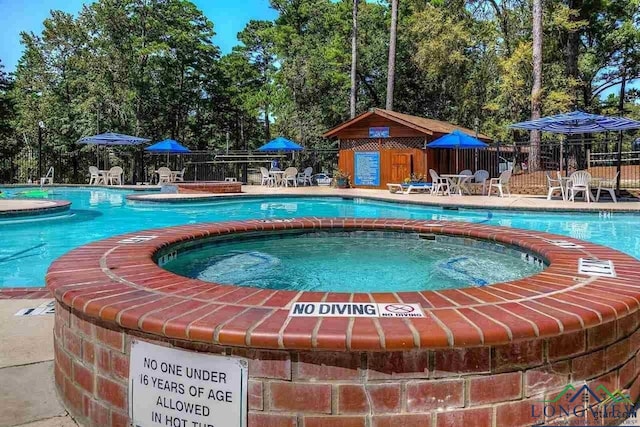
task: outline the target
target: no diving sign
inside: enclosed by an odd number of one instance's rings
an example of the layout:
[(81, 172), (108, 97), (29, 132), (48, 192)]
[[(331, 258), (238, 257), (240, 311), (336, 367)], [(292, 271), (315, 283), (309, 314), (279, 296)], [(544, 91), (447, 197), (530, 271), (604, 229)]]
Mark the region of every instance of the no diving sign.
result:
[(372, 317), (395, 318), (412, 318), (425, 317), (424, 313), (420, 304), (392, 303), (330, 303), (308, 302), (297, 302), (292, 305), (289, 314), (290, 317)]

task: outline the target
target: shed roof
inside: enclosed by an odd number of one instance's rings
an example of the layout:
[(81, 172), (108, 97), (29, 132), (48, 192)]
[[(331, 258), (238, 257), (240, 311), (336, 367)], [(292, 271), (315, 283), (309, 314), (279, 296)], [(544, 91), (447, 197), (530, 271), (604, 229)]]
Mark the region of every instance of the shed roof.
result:
[[(452, 132), (457, 129), (474, 137), (476, 131), (443, 121), (415, 116), (410, 115), (384, 109), (374, 108), (325, 132), (323, 136), (329, 138), (337, 136), (342, 130), (364, 119), (373, 115), (377, 115), (400, 124), (414, 129), (427, 135), (440, 134), (447, 134)], [(487, 141), (491, 141), (491, 137), (478, 133), (477, 138)]]

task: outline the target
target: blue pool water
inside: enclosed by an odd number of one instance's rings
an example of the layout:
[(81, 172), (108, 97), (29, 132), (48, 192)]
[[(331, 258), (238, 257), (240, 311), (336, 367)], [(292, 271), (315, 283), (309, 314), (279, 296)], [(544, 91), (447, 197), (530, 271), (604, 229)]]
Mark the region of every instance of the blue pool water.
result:
[(361, 292), (364, 288), (371, 292), (390, 292), (432, 290), (466, 287), (472, 284), (478, 286), (518, 279), (538, 273), (543, 267), (522, 260), (522, 253), (501, 248), (502, 252), (485, 247), (464, 245), (461, 239), (448, 238), (432, 240), (420, 238), (418, 234), (367, 232), (315, 232), (298, 235), (260, 236), (246, 240), (218, 241), (199, 248), (183, 251), (179, 256), (163, 265), (165, 269), (181, 275), (209, 282), (278, 290), (348, 292)]
[[(267, 198), (231, 199), (201, 203), (155, 204), (126, 201), (126, 190), (88, 189), (57, 187), (51, 198), (72, 201), (71, 215), (58, 219), (13, 223), (0, 222), (0, 287), (42, 286), (47, 268), (52, 261), (66, 252), (86, 243), (118, 234), (152, 228), (203, 222), (259, 218), (278, 218), (312, 216), (386, 217), (416, 219), (467, 221), (552, 232), (607, 245), (640, 259), (640, 214), (615, 214), (611, 217), (601, 217), (597, 214), (555, 213), (467, 210), (452, 211), (434, 207), (377, 202), (359, 199), (349, 200), (338, 198)], [(11, 193), (16, 189), (2, 190)]]

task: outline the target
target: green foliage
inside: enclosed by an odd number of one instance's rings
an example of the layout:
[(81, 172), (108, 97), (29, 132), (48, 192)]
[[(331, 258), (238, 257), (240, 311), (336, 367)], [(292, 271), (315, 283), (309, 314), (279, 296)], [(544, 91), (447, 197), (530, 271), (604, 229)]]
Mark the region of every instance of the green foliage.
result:
[[(53, 10), (41, 34), (22, 33), (24, 52), (12, 79), (0, 70), (0, 149), (11, 154), (37, 141), (37, 121), (46, 122), (46, 145), (65, 151), (78, 150), (73, 142), (82, 136), (110, 130), (141, 135), (154, 139), (174, 137), (194, 149), (222, 148), (229, 139), (231, 148), (254, 148), (279, 133), (312, 148), (331, 148), (335, 144), (320, 137), (323, 132), (349, 117), (351, 0), (271, 0), (271, 6), (280, 14), (275, 21), (252, 21), (238, 34), (239, 44), (224, 57), (212, 41), (215, 26), (191, 2), (184, 0), (99, 0), (83, 8), (76, 16)], [(478, 120), (481, 131), (504, 141), (512, 137), (506, 125), (530, 117), (532, 80), (531, 7), (529, 0), (401, 0), (399, 12), (394, 106), (398, 111), (445, 120), (470, 127)], [(543, 88), (540, 94), (544, 115), (579, 108), (595, 111), (616, 112), (615, 98), (602, 100), (599, 95), (625, 78), (629, 81), (640, 76), (640, 0), (548, 0), (544, 2)], [(388, 1), (360, 1), (358, 17), (358, 112), (384, 106), (390, 18)], [(637, 94), (628, 96), (626, 107), (631, 115), (638, 114)]]

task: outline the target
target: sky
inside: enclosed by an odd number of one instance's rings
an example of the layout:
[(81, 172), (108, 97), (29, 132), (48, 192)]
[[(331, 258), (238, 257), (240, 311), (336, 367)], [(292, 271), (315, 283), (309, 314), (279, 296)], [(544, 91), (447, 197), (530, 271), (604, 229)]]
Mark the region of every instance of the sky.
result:
[[(31, 31), (39, 33), (43, 30), (42, 22), (48, 17), (50, 9), (55, 9), (76, 14), (80, 11), (84, 3), (91, 3), (85, 0), (0, 0), (0, 59), (5, 66), (5, 71), (13, 72), (22, 52), (19, 35), (21, 31)], [(237, 35), (251, 19), (273, 19), (277, 17), (277, 12), (269, 7), (269, 0), (192, 0), (214, 24), (216, 35), (213, 41), (220, 47), (223, 54), (231, 51), (232, 47), (238, 44)]]

